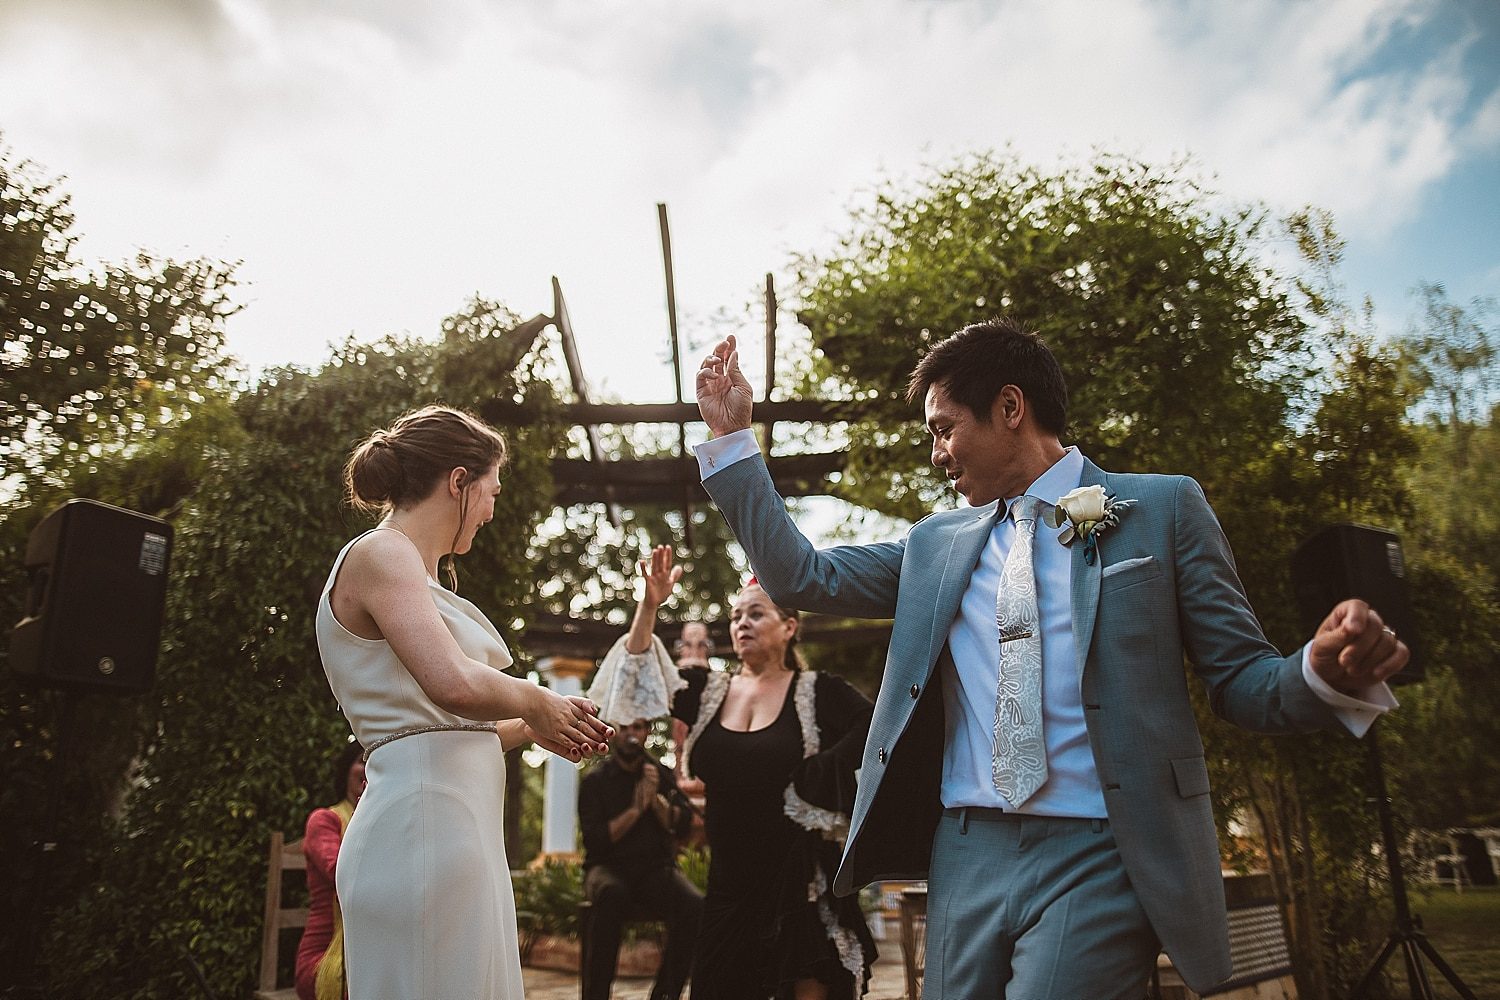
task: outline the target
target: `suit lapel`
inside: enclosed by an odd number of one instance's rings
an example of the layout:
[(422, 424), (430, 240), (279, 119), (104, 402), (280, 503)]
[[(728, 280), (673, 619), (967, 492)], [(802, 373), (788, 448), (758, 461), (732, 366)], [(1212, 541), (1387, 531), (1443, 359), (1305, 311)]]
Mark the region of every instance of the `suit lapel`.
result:
[[(1073, 634), (1077, 661), (1078, 675), (1081, 681), (1089, 656), (1099, 602), (1103, 559), (1097, 557), (1091, 566), (1085, 561), (1083, 540), (1075, 540), (1071, 547), (1071, 598)], [(1079, 486), (1107, 485), (1104, 472), (1085, 458)]]
[(998, 505), (992, 504), (975, 510), (972, 518), (962, 523), (955, 532), (940, 577), (934, 605), (929, 644), (925, 666), (929, 671), (935, 662), (956, 616), (963, 595), (972, 577), (974, 568), (994, 526)]

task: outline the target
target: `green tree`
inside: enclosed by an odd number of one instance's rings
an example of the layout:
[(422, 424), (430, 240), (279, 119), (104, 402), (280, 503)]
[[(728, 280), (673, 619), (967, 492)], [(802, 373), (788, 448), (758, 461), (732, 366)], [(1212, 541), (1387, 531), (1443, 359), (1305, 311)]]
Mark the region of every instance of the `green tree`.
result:
[(460, 565), (460, 589), (512, 636), (522, 631), (537, 574), (529, 546), (532, 528), (551, 505), (549, 459), (560, 434), (545, 346), (513, 333), (517, 318), (497, 303), (475, 300), (446, 324), (439, 344), (390, 338), (371, 344), (345, 343), (317, 373), (285, 368), (269, 373), (232, 407), (243, 434), (208, 455), (203, 472), (173, 513), (178, 540), (156, 686), (128, 711), (100, 719), (94, 738), (114, 739), (139, 753), (138, 777), (118, 819), (85, 817), (87, 854), (72, 894), (63, 896), (43, 955), (55, 993), (80, 997), (146, 997), (191, 994), (190, 955), (222, 996), (249, 993), (258, 946), (265, 844), (272, 829), (296, 835), (308, 811), (326, 798), (328, 760), (349, 730), (323, 678), (312, 631), (317, 598), (338, 547), (364, 527), (342, 510), (339, 472), (357, 439), (410, 408), (436, 400), (472, 407), (494, 396), (527, 400), (531, 421), (505, 430), (512, 451), (494, 523)]
[(1414, 825), (1432, 829), (1500, 823), (1500, 683), (1496, 679), (1500, 637), (1500, 508), (1485, 499), (1500, 473), (1500, 408), (1493, 403), (1500, 365), (1495, 349), (1492, 301), (1480, 299), (1466, 307), (1451, 303), (1441, 285), (1425, 284), (1417, 289), (1423, 306), (1417, 323), (1404, 339), (1404, 347), (1415, 356), (1422, 394), (1414, 407), (1415, 457), (1404, 473), (1414, 507), (1407, 531), (1413, 566), (1412, 595), (1423, 625), (1423, 652), (1427, 666), (1427, 681), (1403, 691), (1403, 708), (1390, 727), (1408, 749), (1398, 771), (1405, 816)]
[(1008, 155), (978, 155), (936, 170), (909, 190), (891, 181), (878, 188), (833, 251), (799, 259), (800, 317), (825, 361), (814, 377), (840, 386), (874, 418), (855, 435), (851, 500), (909, 518), (922, 514), (941, 487), (933, 477), (912, 478), (912, 470), (926, 468), (927, 444), (914, 410), (901, 399), (909, 372), (926, 347), (969, 322), (1003, 312), (1021, 318), (1043, 335), (1070, 373), (1072, 434), (1104, 467), (1201, 469), (1211, 495), (1264, 453), (1288, 409), (1287, 375), (1307, 366), (1305, 322), (1255, 253), (1271, 230), (1271, 220), (1257, 207), (1210, 212), (1207, 196), (1180, 165), (1161, 168), (1122, 157), (1102, 156), (1087, 166), (1049, 174)]
[[(211, 450), (237, 440), (236, 422), (228, 407), (232, 364), (223, 352), (223, 321), (230, 312), (231, 268), (208, 260), (177, 262), (143, 254), (130, 262), (87, 269), (75, 253), (74, 217), (61, 183), (0, 145), (0, 516), (0, 621), (17, 622), (27, 588), (22, 556), (27, 537), (37, 521), (66, 497), (88, 497), (155, 514), (166, 513), (193, 489)], [(0, 898), (18, 920), (6, 921), (0, 939), (0, 966), (25, 968), (24, 931), (38, 916), (30, 907), (75, 897), (87, 881), (80, 857), (81, 846), (99, 837), (127, 794), (127, 766), (137, 749), (143, 699), (85, 695), (72, 699), (23, 687), (8, 669), (0, 674), (0, 739), (5, 747), (0, 811), (9, 818), (0, 837)], [(58, 845), (45, 878), (38, 842), (55, 837)], [(72, 711), (79, 737), (64, 746), (61, 722)]]
[(1493, 326), (1494, 300), (1478, 299), (1466, 307), (1451, 302), (1440, 284), (1423, 284), (1418, 290), (1423, 305), (1420, 319), (1403, 341), (1415, 359), (1422, 397), (1416, 409), (1423, 422), (1421, 457), (1412, 484), (1432, 500), (1428, 507), (1430, 533), (1442, 547), (1456, 553), (1493, 582), (1497, 579), (1494, 567), (1500, 566), (1500, 509), (1494, 504), (1474, 503), (1475, 491), (1494, 481), (1498, 459), (1495, 439), (1496, 389), (1500, 384), (1500, 335)]
[(11, 494), (65, 487), (77, 473), (95, 470), (103, 457), (127, 447), (142, 447), (197, 415), (209, 401), (225, 397), (232, 372), (230, 359), (223, 353), (223, 320), (232, 313), (232, 268), (209, 260), (173, 261), (146, 254), (87, 273), (74, 253), (77, 236), (68, 195), (36, 166), (0, 146), (0, 327), (4, 340), (0, 356), (0, 459), (4, 464), (3, 486)]
[[(859, 208), (835, 250), (800, 258), (800, 316), (824, 358), (805, 381), (806, 391), (837, 392), (849, 401), (855, 454), (843, 495), (876, 510), (912, 518), (952, 498), (927, 467), (929, 448), (917, 408), (900, 399), (907, 376), (925, 347), (971, 321), (1009, 312), (1040, 332), (1062, 361), (1072, 396), (1069, 437), (1103, 467), (1130, 471), (1189, 472), (1204, 485), (1234, 546), (1242, 579), (1271, 640), (1292, 650), (1308, 638), (1290, 595), (1287, 566), (1294, 547), (1322, 523), (1356, 516), (1401, 522), (1413, 506), (1401, 474), (1417, 448), (1404, 406), (1416, 384), (1408, 355), (1360, 337), (1362, 317), (1344, 305), (1336, 279), (1343, 247), (1327, 215), (1309, 210), (1280, 223), (1258, 206), (1232, 205), (1200, 185), (1183, 164), (1156, 166), (1105, 154), (1084, 166), (1047, 172), (1005, 155), (984, 154), (936, 169), (911, 186), (887, 181)], [(1357, 975), (1369, 944), (1384, 928), (1367, 860), (1375, 825), (1364, 803), (1363, 753), (1356, 742), (1334, 732), (1290, 741), (1253, 736), (1218, 721), (1199, 703), (1226, 857), (1238, 856), (1227, 826), (1235, 817), (1257, 817), (1293, 927), (1293, 945), (1304, 997), (1332, 997)], [(1273, 246), (1295, 245), (1301, 262), (1273, 267)], [(1319, 378), (1316, 361), (1334, 359), (1332, 376)]]
[[(1337, 996), (1365, 970), (1371, 943), (1388, 928), (1381, 864), (1368, 848), (1381, 834), (1369, 805), (1366, 747), (1341, 732), (1325, 732), (1295, 739), (1266, 739), (1219, 725), (1210, 740), (1221, 816), (1253, 816), (1265, 840), (1267, 865), (1288, 912), (1303, 996)], [(1342, 309), (1323, 311), (1329, 342), (1341, 345), (1333, 354), (1330, 379), (1304, 431), (1296, 437), (1291, 474), (1277, 486), (1277, 502), (1301, 527), (1274, 542), (1280, 566), (1303, 536), (1326, 523), (1342, 521), (1381, 524), (1401, 531), (1411, 510), (1411, 497), (1401, 473), (1415, 453), (1416, 443), (1405, 415), (1412, 388), (1412, 367), (1399, 347), (1380, 346), (1350, 326), (1351, 316)], [(1281, 648), (1296, 648), (1312, 623), (1300, 622), (1301, 633), (1287, 631)], [(1293, 612), (1289, 595), (1278, 593), (1275, 617), (1286, 619)], [(1245, 539), (1235, 539), (1237, 553), (1245, 547)], [(1399, 758), (1399, 744), (1386, 752)]]
[(1469, 429), (1483, 420), (1495, 400), (1494, 393), (1500, 381), (1500, 336), (1492, 325), (1497, 303), (1492, 299), (1478, 298), (1465, 307), (1451, 301), (1442, 283), (1422, 283), (1416, 290), (1422, 305), (1421, 319), (1405, 339), (1417, 358), (1427, 394), (1436, 407), (1435, 416), (1439, 424), (1448, 427), (1457, 437), (1459, 462), (1466, 461)]

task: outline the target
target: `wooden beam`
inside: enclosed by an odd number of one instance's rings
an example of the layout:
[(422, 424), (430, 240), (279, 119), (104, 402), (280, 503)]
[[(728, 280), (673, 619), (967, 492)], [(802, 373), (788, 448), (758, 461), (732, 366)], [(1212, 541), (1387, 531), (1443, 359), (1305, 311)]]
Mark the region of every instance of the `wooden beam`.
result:
[[(561, 485), (555, 488), (553, 498), (555, 505), (561, 507), (610, 502), (625, 506), (645, 504), (664, 506), (675, 506), (681, 503), (684, 492), (689, 492), (697, 504), (708, 504), (709, 498), (699, 482), (688, 486), (676, 485), (664, 486), (659, 484), (613, 485), (607, 488), (612, 491), (607, 497), (603, 486), (588, 484)], [(829, 495), (829, 485), (820, 480), (798, 479), (782, 479), (773, 482), (778, 493), (785, 498)]]
[(665, 458), (618, 460), (599, 464), (581, 458), (554, 458), (551, 465), (554, 482), (560, 485), (596, 485), (606, 483), (618, 485), (676, 485), (697, 480), (697, 463), (695, 459)]
[[(767, 273), (765, 277), (765, 384), (763, 398), (766, 403), (772, 401), (775, 379), (775, 353), (777, 322), (777, 304), (773, 274)], [(764, 419), (763, 446), (767, 454), (774, 452), (774, 419)]]
[[(702, 422), (696, 403), (679, 403), (582, 403), (564, 404), (560, 411), (568, 423), (582, 425), (653, 423), (674, 424)], [(758, 423), (785, 422), (834, 423), (859, 419), (866, 406), (859, 400), (786, 400), (755, 402), (752, 419)], [(503, 399), (489, 399), (480, 403), (478, 408), (482, 418), (499, 425), (511, 425), (534, 420), (539, 410), (535, 405), (519, 404)]]
[[(551, 466), (555, 488), (555, 499), (562, 504), (601, 502), (611, 499), (620, 502), (678, 503), (685, 493), (701, 501), (707, 497), (702, 490), (696, 459), (673, 458), (626, 460), (598, 463), (576, 458), (555, 458)], [(770, 457), (767, 466), (782, 496), (822, 495), (828, 492), (828, 476), (843, 469), (849, 459), (845, 452)]]
[[(658, 203), (657, 207), (665, 280), (666, 301), (671, 348), (675, 399), (679, 404), (684, 402), (682, 357), (678, 326), (674, 271), (667, 207), (665, 203)], [(689, 487), (682, 489), (681, 504), (683, 519), (684, 540), (689, 549), (693, 548), (693, 490)], [(688, 453), (686, 424), (678, 424), (678, 455), (685, 458)]]
[(770, 401), (774, 395), (776, 336), (778, 321), (778, 306), (773, 276), (770, 272), (765, 275), (765, 285), (764, 302), (766, 314), (765, 325), (766, 329), (765, 340), (765, 386), (763, 396), (764, 401)]
[[(574, 391), (580, 403), (588, 404), (588, 391), (577, 350), (570, 319), (559, 280), (553, 275), (554, 310), (553, 321), (559, 332), (566, 365)], [(591, 459), (597, 462), (604, 462), (601, 444), (596, 427), (589, 421), (579, 421), (584, 427)], [(604, 489), (604, 500), (609, 523), (618, 528), (621, 521), (611, 489), (606, 485)]]
[[(554, 489), (553, 499), (555, 504), (562, 507), (613, 501), (621, 505), (644, 504), (671, 506), (680, 503), (684, 492), (689, 492), (696, 502), (706, 504), (709, 498), (696, 478), (692, 484), (659, 484), (647, 483), (631, 485), (615, 484), (609, 487), (610, 494), (606, 496), (604, 487), (597, 484), (560, 484)], [(828, 484), (821, 479), (795, 478), (773, 480), (778, 493), (784, 497), (825, 496), (829, 493)]]
[(680, 403), (684, 401), (682, 382), (682, 367), (678, 329), (674, 274), (667, 209), (666, 203), (657, 203), (657, 209), (665, 279), (666, 298), (674, 380), (674, 394), (676, 401)]
[[(698, 481), (698, 464), (696, 460), (671, 457), (620, 460), (598, 463), (578, 458), (557, 458), (552, 461), (552, 471), (555, 482), (574, 484), (595, 484), (612, 483), (620, 485), (644, 484), (669, 485)], [(849, 459), (845, 452), (832, 452), (770, 457), (767, 463), (773, 478), (795, 478), (822, 477), (843, 469)]]

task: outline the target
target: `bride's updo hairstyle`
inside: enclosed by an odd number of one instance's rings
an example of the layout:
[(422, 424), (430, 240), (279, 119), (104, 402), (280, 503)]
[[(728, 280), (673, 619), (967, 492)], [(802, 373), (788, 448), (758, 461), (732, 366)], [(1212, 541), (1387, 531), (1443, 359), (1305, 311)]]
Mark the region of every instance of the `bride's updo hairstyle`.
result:
[(354, 449), (345, 467), (344, 482), (347, 501), (356, 509), (378, 517), (429, 497), (454, 468), (462, 467), (468, 474), (464, 484), (506, 461), (507, 451), (504, 440), (497, 431), (473, 415), (450, 407), (430, 405), (401, 416), (388, 428), (374, 431)]
[[(505, 441), (498, 431), (471, 414), (447, 406), (430, 405), (401, 416), (390, 427), (374, 431), (354, 449), (344, 468), (345, 499), (355, 510), (378, 517), (430, 497), (456, 467), (465, 469), (464, 486), (483, 475), (492, 467), (504, 465), (508, 456)], [(469, 497), (466, 489), (460, 497), (460, 529), (466, 517)], [(456, 576), (450, 556), (449, 577), (456, 585)]]

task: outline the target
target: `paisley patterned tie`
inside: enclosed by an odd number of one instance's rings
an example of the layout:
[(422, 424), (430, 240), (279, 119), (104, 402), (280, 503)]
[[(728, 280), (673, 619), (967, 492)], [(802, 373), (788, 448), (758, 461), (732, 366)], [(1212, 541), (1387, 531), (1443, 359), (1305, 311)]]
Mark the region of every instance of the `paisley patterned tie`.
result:
[(1044, 501), (1025, 495), (1013, 503), (1009, 512), (1016, 522), (1015, 536), (1002, 572), (997, 600), (1000, 652), (992, 766), (994, 787), (1014, 807), (1019, 807), (1045, 783), (1048, 777), (1042, 718), (1042, 645), (1033, 557), (1036, 520)]

